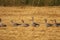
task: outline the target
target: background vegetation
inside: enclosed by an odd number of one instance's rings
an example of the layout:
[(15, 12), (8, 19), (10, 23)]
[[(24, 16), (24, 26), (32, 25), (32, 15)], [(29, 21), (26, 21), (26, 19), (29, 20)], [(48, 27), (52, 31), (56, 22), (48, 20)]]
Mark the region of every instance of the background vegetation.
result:
[(26, 5), (31, 6), (60, 6), (60, 0), (0, 0), (0, 6), (22, 6)]

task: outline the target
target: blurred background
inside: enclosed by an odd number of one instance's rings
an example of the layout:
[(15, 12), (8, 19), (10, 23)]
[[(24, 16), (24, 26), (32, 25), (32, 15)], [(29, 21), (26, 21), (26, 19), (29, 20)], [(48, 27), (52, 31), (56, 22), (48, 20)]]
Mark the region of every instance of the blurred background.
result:
[(0, 6), (60, 6), (60, 0), (0, 0)]

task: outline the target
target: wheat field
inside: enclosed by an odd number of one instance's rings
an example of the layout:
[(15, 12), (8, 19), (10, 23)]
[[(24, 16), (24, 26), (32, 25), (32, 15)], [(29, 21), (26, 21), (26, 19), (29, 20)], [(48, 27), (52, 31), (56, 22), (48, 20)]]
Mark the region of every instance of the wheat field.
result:
[[(6, 24), (8, 26), (6, 27), (0, 27), (0, 40), (60, 40), (60, 27), (53, 26), (51, 27), (46, 27), (46, 25), (44, 19), (47, 19), (49, 23), (50, 23), (54, 24), (54, 20), (53, 22), (49, 20), (53, 20), (56, 19), (58, 23), (59, 21), (60, 23), (60, 6), (58, 7), (32, 7), (26, 6), (28, 7), (0, 7), (0, 18), (2, 19), (2, 23)], [(17, 26), (16, 27), (11, 24), (13, 23), (9, 22), (12, 20), (17, 23), (23, 23), (21, 22), (22, 18), (25, 22), (26, 23), (30, 24), (30, 26), (29, 27)], [(31, 22), (33, 16), (34, 18), (34, 20), (35, 22), (40, 24), (40, 26), (38, 27), (34, 27), (31, 25), (32, 21)]]

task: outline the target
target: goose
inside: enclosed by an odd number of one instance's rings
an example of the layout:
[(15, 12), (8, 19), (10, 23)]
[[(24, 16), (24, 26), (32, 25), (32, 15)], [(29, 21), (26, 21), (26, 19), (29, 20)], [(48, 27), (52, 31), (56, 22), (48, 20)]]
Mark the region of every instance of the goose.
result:
[(22, 21), (22, 24), (24, 27), (28, 27), (30, 25), (26, 23), (25, 24), (24, 20), (20, 20)]
[(32, 26), (36, 27), (41, 25), (37, 24), (39, 23), (34, 22), (34, 17), (32, 17)]
[(44, 19), (47, 26), (48, 27), (53, 26), (53, 24), (49, 23), (47, 23), (47, 19)]
[(8, 26), (2, 23), (2, 19), (0, 17), (0, 27), (5, 27)]
[(55, 26), (58, 27), (60, 26), (60, 23), (58, 23), (57, 24), (56, 19), (54, 19), (55, 22)]
[(10, 22), (15, 26), (19, 26), (22, 25), (13, 21)]

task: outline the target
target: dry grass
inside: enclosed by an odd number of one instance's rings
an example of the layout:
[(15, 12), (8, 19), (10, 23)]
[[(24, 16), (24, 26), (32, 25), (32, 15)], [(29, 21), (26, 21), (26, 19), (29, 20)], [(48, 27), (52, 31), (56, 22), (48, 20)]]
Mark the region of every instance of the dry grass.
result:
[[(60, 40), (60, 27), (54, 27), (56, 26), (50, 27), (46, 27), (44, 20), (45, 18), (48, 19), (48, 22), (52, 22), (49, 20), (53, 19), (51, 20), (56, 19), (57, 19), (58, 22), (60, 22), (60, 7), (0, 7), (0, 18), (1, 18), (3, 23), (7, 24), (7, 27), (5, 28), (0, 28), (0, 40)], [(15, 27), (12, 25), (10, 21), (13, 20), (16, 22), (21, 23), (22, 23), (21, 20), (22, 19), (24, 19), (26, 23), (29, 23), (31, 25), (28, 27), (20, 27), (22, 26)], [(35, 18), (35, 20), (38, 24), (39, 22), (41, 26), (37, 27), (32, 27), (31, 24), (31, 17), (34, 16)], [(53, 21), (53, 23), (54, 23), (54, 22)]]

